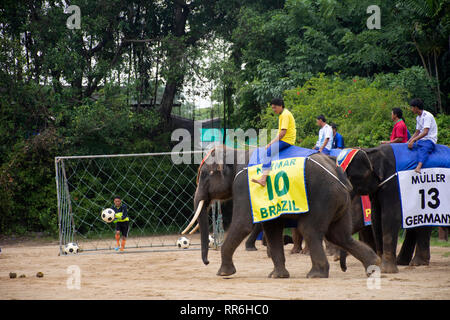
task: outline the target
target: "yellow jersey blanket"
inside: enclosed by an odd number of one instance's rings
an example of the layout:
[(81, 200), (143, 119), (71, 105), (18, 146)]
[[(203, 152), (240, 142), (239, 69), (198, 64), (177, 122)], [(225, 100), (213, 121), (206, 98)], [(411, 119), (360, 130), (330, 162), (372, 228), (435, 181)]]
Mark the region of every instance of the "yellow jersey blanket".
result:
[[(254, 223), (258, 223), (277, 218), (283, 214), (297, 214), (304, 213), (309, 211), (305, 181), (305, 156), (291, 157), (283, 157), (280, 153), (280, 157), (276, 160), (272, 160), (272, 165), (270, 173), (267, 178), (265, 187), (251, 181), (251, 179), (259, 179), (262, 175), (262, 164), (252, 164), (252, 159), (250, 160), (248, 168), (248, 179), (250, 200)], [(287, 155), (292, 155), (294, 150), (290, 150), (287, 152), (281, 152)], [(293, 146), (286, 149), (297, 148)], [(316, 153), (307, 151), (309, 154)]]

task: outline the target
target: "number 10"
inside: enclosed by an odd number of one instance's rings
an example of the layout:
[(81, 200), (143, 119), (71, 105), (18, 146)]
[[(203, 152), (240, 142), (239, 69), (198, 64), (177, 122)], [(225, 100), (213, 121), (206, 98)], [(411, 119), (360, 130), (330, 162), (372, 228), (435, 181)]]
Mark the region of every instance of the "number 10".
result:
[[(288, 193), (289, 189), (289, 179), (285, 171), (280, 171), (275, 175), (274, 180), (274, 188), (272, 186), (272, 182), (270, 176), (267, 177), (267, 186), (268, 196), (269, 200), (273, 200), (274, 197), (273, 190), (274, 189), (278, 197), (280, 197), (285, 194)], [(279, 182), (281, 178), (283, 181), (283, 188), (280, 188)]]

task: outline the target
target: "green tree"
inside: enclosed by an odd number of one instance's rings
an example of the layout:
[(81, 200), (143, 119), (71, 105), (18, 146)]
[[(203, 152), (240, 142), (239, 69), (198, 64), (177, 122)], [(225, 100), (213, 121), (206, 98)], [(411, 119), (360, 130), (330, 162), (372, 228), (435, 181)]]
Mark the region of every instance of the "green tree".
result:
[(400, 3), (404, 9), (411, 13), (413, 19), (410, 27), (411, 37), (423, 66), (426, 71), (429, 78), (436, 80), (434, 88), (436, 96), (437, 108), (438, 112), (443, 112), (442, 95), (440, 84), (439, 70), (448, 67), (448, 56), (449, 48), (448, 44), (450, 31), (450, 2), (447, 0), (402, 0)]

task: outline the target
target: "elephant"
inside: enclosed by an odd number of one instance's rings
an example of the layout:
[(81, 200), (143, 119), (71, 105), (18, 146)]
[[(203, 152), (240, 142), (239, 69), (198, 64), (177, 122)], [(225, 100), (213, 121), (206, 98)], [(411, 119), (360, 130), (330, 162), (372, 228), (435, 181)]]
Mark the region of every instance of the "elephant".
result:
[[(301, 214), (285, 214), (273, 220), (262, 222), (263, 230), (266, 236), (274, 268), (268, 277), (279, 278), (289, 278), (289, 273), (285, 266), (285, 259), (282, 238), (282, 233), (286, 219), (292, 219), (297, 221), (297, 228), (303, 236), (310, 249), (310, 256), (312, 264), (311, 270), (307, 274), (308, 278), (325, 278), (329, 276), (329, 264), (322, 245), (322, 241), (324, 237), (341, 248), (349, 252), (363, 264), (366, 276), (370, 276), (374, 269), (367, 267), (380, 264), (380, 260), (373, 250), (365, 244), (352, 238), (351, 233), (351, 218), (349, 210), (351, 185), (341, 168), (337, 168), (335, 164), (329, 157), (322, 154), (317, 153), (308, 157), (305, 164), (305, 182), (308, 194), (309, 212)], [(232, 198), (233, 204), (232, 220), (221, 248), (221, 265), (216, 275), (227, 276), (234, 274), (236, 270), (232, 258), (236, 249), (244, 239), (251, 232), (253, 227), (249, 194), (248, 189), (248, 173), (245, 167), (249, 159), (250, 151), (228, 148), (224, 146), (214, 148), (198, 168), (198, 183), (194, 198), (194, 216), (184, 233), (198, 220), (201, 237), (201, 253), (203, 264), (208, 265), (208, 220), (207, 215), (208, 207), (213, 199), (220, 200)], [(245, 159), (237, 162), (236, 159)]]
[[(407, 229), (404, 243), (397, 258), (396, 253), (398, 235), (402, 218), (401, 205), (399, 196), (397, 179), (392, 179), (396, 171), (395, 157), (391, 146), (387, 144), (371, 148), (362, 148), (354, 157), (346, 169), (347, 176), (351, 182), (355, 193), (359, 195), (369, 195), (372, 205), (372, 224), (375, 240), (377, 253), (381, 258), (381, 273), (398, 273), (398, 265), (429, 265), (430, 249), (429, 244), (431, 233), (431, 227), (419, 227), (412, 229)], [(415, 257), (411, 260), (414, 248), (416, 248)]]

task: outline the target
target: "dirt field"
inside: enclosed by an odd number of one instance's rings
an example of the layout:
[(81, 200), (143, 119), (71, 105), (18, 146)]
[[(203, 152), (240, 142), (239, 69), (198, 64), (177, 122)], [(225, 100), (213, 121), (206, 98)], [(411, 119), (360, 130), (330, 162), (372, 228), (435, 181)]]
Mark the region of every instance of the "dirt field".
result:
[[(265, 247), (257, 240), (258, 252), (246, 252), (242, 244), (238, 249), (234, 258), (237, 274), (224, 278), (215, 276), (220, 264), (220, 251), (210, 250), (209, 258), (210, 263), (207, 267), (202, 264), (199, 250), (179, 250), (172, 252), (141, 252), (137, 249), (130, 248), (123, 254), (108, 251), (100, 253), (87, 252), (70, 256), (58, 256), (59, 249), (57, 245), (46, 243), (1, 244), (0, 263), (0, 299), (118, 299), (119, 292), (121, 299), (255, 299), (450, 299), (450, 247), (431, 247), (431, 265), (423, 267), (399, 267), (400, 273), (381, 275), (380, 289), (368, 289), (367, 282), (362, 265), (352, 257), (348, 257), (348, 269), (345, 273), (340, 270), (338, 262), (334, 262), (330, 256), (330, 277), (326, 279), (305, 279), (311, 265), (309, 256), (288, 254), (293, 244), (285, 246), (287, 265), (291, 278), (287, 279), (268, 279), (267, 275), (272, 271), (272, 261), (266, 257)], [(80, 288), (76, 290), (76, 282), (72, 280), (69, 266), (76, 266), (80, 272)], [(10, 279), (9, 272), (17, 272), (17, 278)], [(42, 272), (44, 277), (36, 278), (36, 272)], [(26, 278), (18, 278), (23, 273)]]

